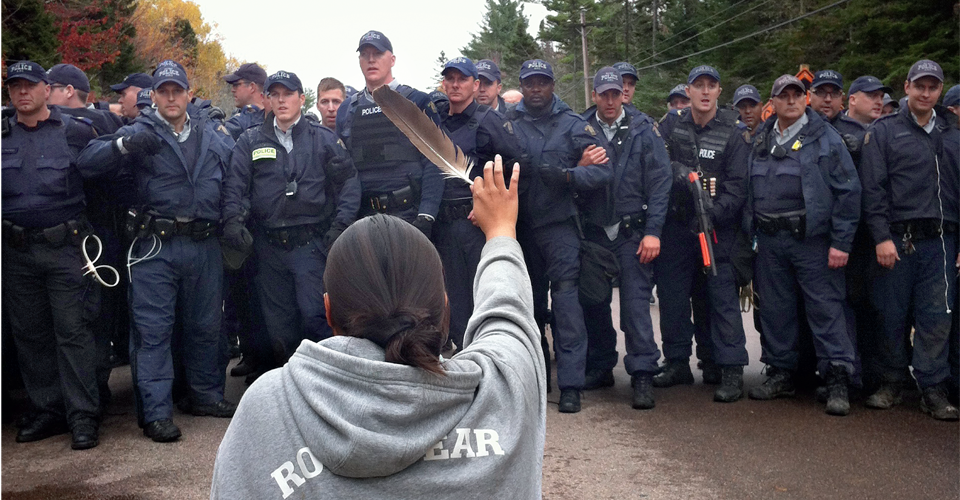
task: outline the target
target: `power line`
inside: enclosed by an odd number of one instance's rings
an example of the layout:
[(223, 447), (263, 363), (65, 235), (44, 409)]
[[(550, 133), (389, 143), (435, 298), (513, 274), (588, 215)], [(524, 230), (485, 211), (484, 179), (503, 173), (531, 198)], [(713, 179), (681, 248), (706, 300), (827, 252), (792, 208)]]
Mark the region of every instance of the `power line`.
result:
[(706, 53), (753, 37), (786, 25), (840, 5), (850, 0), (840, 0), (832, 4), (775, 25), (721, 44), (683, 56), (651, 65), (638, 68), (639, 71), (650, 69), (675, 62)]
[(748, 0), (740, 0), (740, 1), (716, 13), (705, 18), (691, 26), (684, 29), (672, 35), (661, 42), (662, 43), (666, 43), (686, 32), (690, 30), (698, 27), (710, 20), (734, 8), (747, 1)]

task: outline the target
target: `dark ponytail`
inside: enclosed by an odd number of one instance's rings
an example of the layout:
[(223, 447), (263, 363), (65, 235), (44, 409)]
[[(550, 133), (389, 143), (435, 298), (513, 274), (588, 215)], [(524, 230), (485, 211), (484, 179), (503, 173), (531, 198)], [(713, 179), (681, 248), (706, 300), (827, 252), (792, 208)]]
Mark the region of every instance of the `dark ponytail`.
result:
[(339, 334), (369, 339), (384, 348), (386, 361), (419, 367), (437, 374), (444, 373), (439, 361), (440, 350), (446, 341), (449, 323), (441, 262), (435, 248), (415, 227), (395, 217), (376, 214), (356, 222), (341, 235), (331, 249), (327, 261), (324, 284), (331, 306), (331, 320)]

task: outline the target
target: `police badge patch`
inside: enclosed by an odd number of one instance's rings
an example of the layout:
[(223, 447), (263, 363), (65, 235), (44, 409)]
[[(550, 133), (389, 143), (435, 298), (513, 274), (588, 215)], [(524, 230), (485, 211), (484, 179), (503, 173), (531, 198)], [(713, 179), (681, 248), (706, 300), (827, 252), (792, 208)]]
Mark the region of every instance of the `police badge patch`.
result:
[(592, 136), (596, 136), (597, 134), (594, 128), (593, 128), (589, 123), (585, 125), (585, 131)]
[(263, 148), (259, 148), (252, 151), (252, 161), (256, 161), (262, 159), (276, 159), (276, 149), (269, 147), (265, 147)]

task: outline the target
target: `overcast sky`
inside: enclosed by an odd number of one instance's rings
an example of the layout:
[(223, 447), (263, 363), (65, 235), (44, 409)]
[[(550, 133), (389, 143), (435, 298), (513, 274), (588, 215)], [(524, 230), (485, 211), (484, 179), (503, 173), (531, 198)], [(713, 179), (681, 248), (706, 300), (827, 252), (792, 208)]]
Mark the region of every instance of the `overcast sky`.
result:
[[(485, 0), (415, 0), (408, 2), (377, 0), (311, 2), (307, 1), (281, 2), (242, 0), (193, 0), (199, 5), (202, 16), (222, 37), (221, 44), (227, 54), (241, 61), (257, 62), (270, 74), (279, 70), (292, 71), (300, 77), (305, 87), (315, 88), (321, 78), (331, 76), (359, 89), (364, 85), (356, 51), (358, 40), (368, 30), (380, 30), (391, 40), (397, 60), (392, 74), (401, 82), (429, 92), (432, 88), (437, 59), (442, 49), (448, 59), (460, 55), (460, 50), (471, 40), (471, 33), (477, 33), (486, 9)], [(525, 4), (524, 11), (529, 20), (531, 34), (535, 37), (540, 22), (546, 14), (546, 8), (536, 4)]]

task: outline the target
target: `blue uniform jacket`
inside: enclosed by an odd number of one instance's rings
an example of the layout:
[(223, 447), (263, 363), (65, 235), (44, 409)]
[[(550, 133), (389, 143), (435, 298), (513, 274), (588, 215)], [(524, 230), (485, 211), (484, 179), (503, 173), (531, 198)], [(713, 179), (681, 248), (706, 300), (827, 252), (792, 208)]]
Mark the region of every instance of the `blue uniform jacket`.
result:
[(872, 124), (864, 141), (861, 170), (864, 185), (863, 204), (864, 219), (868, 225), (875, 244), (892, 239), (889, 224), (914, 219), (941, 219), (958, 222), (956, 210), (949, 209), (947, 201), (957, 198), (955, 183), (952, 188), (947, 180), (949, 175), (956, 176), (956, 168), (945, 155), (944, 140), (950, 129), (942, 113), (937, 113), (937, 120), (933, 132), (929, 134), (920, 127), (913, 118), (908, 106), (904, 104), (898, 112), (882, 117)]
[[(610, 182), (614, 170), (610, 162), (599, 165), (577, 166), (584, 150), (590, 145), (603, 146), (597, 131), (554, 94), (552, 105), (543, 116), (536, 117), (528, 113), (525, 104), (521, 101), (511, 115), (514, 130), (529, 159), (530, 169), (521, 174), (521, 180), (526, 179), (527, 186), (520, 198), (520, 213), (525, 222), (535, 228), (566, 220), (576, 215), (576, 208), (574, 204), (574, 190), (591, 190), (599, 188)], [(564, 186), (548, 186), (541, 180), (539, 171), (546, 168), (570, 169), (572, 185)]]
[[(260, 126), (247, 130), (240, 138), (233, 150), (224, 188), (224, 219), (252, 214), (254, 220), (268, 228), (273, 228), (305, 224), (328, 223), (334, 220), (343, 228), (355, 220), (360, 201), (360, 187), (352, 161), (334, 132), (317, 122), (303, 118), (293, 127), (293, 149), (290, 154), (278, 141), (274, 128), (274, 117), (271, 112)], [(295, 196), (285, 196), (287, 183), (293, 179), (298, 184)], [(333, 158), (340, 158), (339, 166), (330, 166)], [(331, 173), (332, 168), (342, 169)]]
[[(420, 162), (397, 165), (393, 168), (365, 171), (357, 165), (361, 188), (365, 192), (390, 192), (402, 189), (412, 184), (419, 184), (420, 194), (418, 213), (437, 217), (444, 189), (444, 179), (438, 167), (421, 155)], [(336, 122), (336, 131), (348, 149), (352, 148), (352, 129), (355, 111), (359, 103), (369, 95), (366, 89), (357, 93), (339, 107)], [(411, 91), (407, 97), (422, 110), (439, 128), (441, 122), (435, 106), (427, 94), (415, 89), (410, 89)], [(397, 128), (396, 132), (402, 141), (408, 141)], [(405, 87), (401, 84), (397, 87)]]
[(943, 132), (944, 163), (941, 170), (941, 179), (943, 186), (941, 194), (943, 200), (944, 220), (960, 223), (960, 129), (954, 116), (949, 115), (949, 110), (937, 108), (938, 115), (942, 113), (952, 122)]
[(257, 107), (253, 105), (247, 105), (240, 110), (226, 121), (224, 125), (234, 140), (239, 140), (242, 133), (251, 128), (261, 125), (264, 121), (265, 114), (262, 108)]
[[(511, 125), (502, 114), (474, 101), (461, 113), (451, 115), (447, 112), (442, 112), (442, 127), (454, 143), (462, 149), (464, 154), (472, 158), (475, 165), (470, 173), (471, 177), (482, 176), (482, 169), (487, 161), (494, 161), (495, 154), (501, 155), (505, 169), (511, 169), (514, 162), (521, 161), (523, 152)], [(443, 199), (473, 198), (468, 185), (459, 179), (447, 178)]]
[(2, 218), (18, 225), (29, 228), (47, 228), (76, 218), (83, 212), (85, 205), (82, 179), (96, 176), (98, 172), (77, 163), (77, 158), (84, 146), (97, 135), (89, 120), (65, 116), (57, 106), (50, 106), (50, 117), (33, 128), (28, 128), (17, 122), (16, 114), (9, 118), (10, 131), (2, 140)]
[[(806, 213), (806, 237), (829, 235), (831, 239), (831, 247), (844, 252), (850, 253), (860, 214), (861, 184), (847, 148), (837, 131), (815, 112), (807, 107), (805, 112), (809, 121), (797, 135), (803, 135), (800, 148), (801, 184)], [(769, 146), (765, 138), (777, 132), (772, 130), (777, 119), (775, 115), (764, 122), (757, 136), (750, 164), (750, 174), (753, 175), (753, 162), (759, 150)], [(751, 235), (754, 215), (752, 188), (744, 214), (744, 226)], [(789, 142), (783, 147), (793, 147)]]
[[(191, 122), (191, 135), (197, 134), (199, 149), (196, 163), (189, 166), (170, 127), (162, 122), (155, 109), (144, 109), (131, 125), (123, 126), (116, 134), (100, 137), (90, 143), (82, 152), (78, 161), (82, 168), (95, 169), (102, 173), (112, 172), (128, 161), (137, 179), (139, 204), (143, 208), (162, 216), (195, 219), (217, 220), (221, 219), (222, 184), (233, 141), (222, 126), (211, 120), (201, 108), (188, 106)], [(161, 151), (153, 156), (134, 154), (123, 154), (116, 145), (116, 138), (130, 136), (141, 131), (152, 131), (161, 137), (163, 144)]]
[[(643, 213), (645, 221), (644, 234), (660, 237), (667, 212), (671, 187), (671, 168), (668, 153), (654, 121), (643, 112), (629, 110), (620, 126), (627, 131), (618, 131), (611, 143), (602, 132), (598, 135), (603, 143), (614, 169), (611, 183), (603, 188), (582, 193), (584, 214), (587, 221), (602, 227), (614, 224), (624, 216)], [(593, 107), (582, 115), (597, 131), (601, 130)]]

